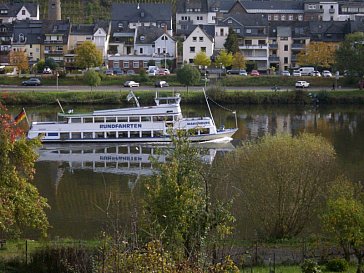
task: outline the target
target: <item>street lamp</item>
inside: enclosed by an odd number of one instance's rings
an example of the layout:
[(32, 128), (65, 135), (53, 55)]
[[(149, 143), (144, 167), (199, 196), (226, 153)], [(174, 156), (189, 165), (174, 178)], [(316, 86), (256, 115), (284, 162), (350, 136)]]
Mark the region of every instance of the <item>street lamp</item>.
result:
[(58, 80), (59, 74), (57, 70), (56, 73), (56, 80), (57, 92), (58, 90)]

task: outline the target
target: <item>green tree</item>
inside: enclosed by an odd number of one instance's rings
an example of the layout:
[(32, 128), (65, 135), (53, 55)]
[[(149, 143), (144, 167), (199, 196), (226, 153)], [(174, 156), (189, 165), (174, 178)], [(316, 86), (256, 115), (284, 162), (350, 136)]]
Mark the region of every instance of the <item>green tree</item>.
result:
[(21, 72), (26, 70), (29, 69), (29, 65), (27, 56), (25, 52), (21, 51), (11, 51), (9, 54), (9, 63), (13, 66), (17, 67), (18, 71), (20, 76)]
[(224, 46), (227, 52), (234, 54), (239, 51), (238, 37), (234, 30), (231, 28), (229, 28), (229, 30), (228, 35), (224, 44)]
[(316, 69), (318, 66), (327, 67), (331, 67), (335, 60), (335, 52), (337, 47), (337, 43), (319, 42), (312, 42), (304, 48), (298, 55), (298, 65), (313, 65)]
[(216, 58), (215, 63), (217, 64), (221, 64), (225, 67), (230, 67), (232, 65), (233, 61), (233, 55), (224, 50), (221, 50)]
[(95, 44), (93, 42), (89, 41), (85, 41), (80, 45), (76, 48), (76, 52), (75, 63), (77, 67), (85, 69), (86, 68), (97, 67), (101, 65), (103, 60), (102, 59), (102, 52), (98, 49), (97, 49)]
[(198, 83), (200, 80), (200, 72), (195, 68), (190, 65), (184, 65), (182, 68), (178, 69), (176, 74), (177, 78), (178, 81), (182, 84), (186, 85), (187, 87), (187, 93), (188, 91), (188, 87), (191, 85)]
[(100, 85), (101, 81), (101, 77), (100, 77), (99, 73), (93, 70), (89, 70), (84, 73), (84, 81), (91, 87), (91, 91), (92, 91), (92, 87), (96, 87), (96, 86)]
[(36, 65), (36, 68), (37, 72), (43, 72), (43, 71), (46, 66), (46, 65), (44, 60), (40, 60)]
[(343, 249), (347, 260), (350, 260), (350, 252), (349, 247), (353, 250), (358, 262), (357, 273), (361, 273), (364, 272), (363, 264), (364, 252), (364, 201), (362, 188), (355, 186), (352, 182), (340, 177), (336, 182), (331, 193), (330, 197), (327, 201), (327, 209), (322, 216), (322, 220), (324, 228), (326, 231), (330, 232), (339, 243)]
[(218, 163), (214, 168), (217, 177), (223, 177), (223, 181), (229, 181), (229, 188), (233, 188), (240, 195), (235, 202), (241, 202), (243, 217), (251, 223), (252, 232), (263, 238), (283, 238), (297, 235), (308, 225), (312, 217), (317, 214), (317, 210), (321, 205), (321, 200), (326, 194), (329, 183), (334, 180), (335, 154), (333, 147), (323, 138), (308, 134), (304, 134), (294, 137), (288, 135), (265, 136), (257, 143), (248, 143), (225, 156), (225, 160)]
[(199, 51), (201, 52), (197, 53), (194, 59), (194, 64), (197, 66), (203, 66), (201, 67), (209, 66), (211, 64), (211, 60), (210, 59), (206, 54), (207, 53), (203, 51)]
[(347, 71), (349, 75), (358, 77), (362, 79), (364, 75), (364, 65), (363, 67), (364, 59), (364, 32), (357, 32), (350, 34), (346, 35), (344, 42), (342, 42), (336, 52), (336, 64), (339, 70), (343, 71)]
[(232, 65), (233, 67), (241, 69), (245, 69), (246, 67), (246, 61), (244, 55), (239, 51), (240, 52), (236, 52), (233, 56), (233, 60)]
[(234, 219), (229, 212), (226, 205), (217, 202), (213, 207), (211, 204), (211, 198), (209, 190), (209, 183), (205, 178), (207, 177), (208, 167), (202, 163), (197, 151), (186, 139), (186, 135), (178, 131), (178, 135), (174, 142), (174, 147), (168, 155), (169, 161), (157, 166), (158, 173), (148, 180), (146, 184), (147, 194), (145, 199), (144, 212), (145, 217), (144, 221), (148, 236), (152, 239), (158, 238), (175, 255), (180, 258), (195, 259), (200, 255), (209, 240), (216, 236), (225, 236), (231, 232), (231, 224)]
[(36, 150), (40, 145), (39, 139), (33, 140), (27, 140), (23, 131), (16, 126), (12, 118), (7, 114), (7, 110), (0, 104), (0, 201), (0, 230), (14, 235), (20, 235), (25, 228), (33, 228), (39, 230), (45, 235), (48, 227), (48, 223), (46, 215), (44, 211), (48, 206), (45, 199), (40, 196), (35, 186), (31, 184), (34, 174), (34, 163), (37, 158)]
[(50, 68), (50, 69), (54, 70), (59, 66), (53, 58), (46, 58), (45, 62), (45, 66)]

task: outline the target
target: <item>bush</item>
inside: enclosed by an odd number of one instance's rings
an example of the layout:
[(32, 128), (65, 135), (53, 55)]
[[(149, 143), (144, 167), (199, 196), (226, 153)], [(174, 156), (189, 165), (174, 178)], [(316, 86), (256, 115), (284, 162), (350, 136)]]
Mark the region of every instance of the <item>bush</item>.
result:
[(306, 259), (301, 266), (301, 269), (303, 273), (320, 273), (322, 272), (320, 267), (315, 260), (310, 259)]
[(337, 272), (343, 272), (348, 270), (349, 266), (348, 262), (344, 259), (336, 258), (337, 259), (333, 259), (327, 262), (326, 267), (326, 268), (328, 271)]

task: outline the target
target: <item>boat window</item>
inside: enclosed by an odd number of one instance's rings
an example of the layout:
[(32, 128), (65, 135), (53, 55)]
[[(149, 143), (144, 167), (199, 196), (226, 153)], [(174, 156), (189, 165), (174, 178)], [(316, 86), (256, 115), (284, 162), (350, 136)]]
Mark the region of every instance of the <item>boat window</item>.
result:
[(57, 137), (58, 135), (58, 133), (48, 133), (47, 135), (51, 137)]
[(151, 137), (151, 131), (142, 131), (142, 137)]
[(152, 168), (152, 164), (149, 162), (142, 162), (141, 164), (141, 168), (144, 168), (142, 169), (147, 168)]
[(115, 153), (113, 154), (117, 153), (117, 147), (108, 147), (107, 149), (106, 147), (106, 152), (109, 153)]
[(129, 122), (140, 122), (140, 117), (138, 116), (136, 117), (129, 117)]
[(161, 130), (155, 130), (157, 131), (153, 131), (153, 137), (162, 137), (163, 135), (163, 131)]
[(69, 139), (69, 133), (60, 133), (60, 139), (63, 140)]
[(80, 139), (81, 137), (81, 132), (72, 132), (71, 134), (71, 138), (74, 139)]
[(106, 167), (110, 168), (114, 168), (112, 169), (116, 168), (117, 163), (115, 162), (107, 162), (106, 165)]
[(116, 132), (107, 132), (106, 134), (107, 138), (114, 138), (112, 139), (116, 138)]
[(117, 118), (118, 122), (128, 122), (128, 117), (119, 117)]
[(92, 132), (84, 132), (83, 134), (83, 138), (86, 139), (92, 139), (93, 137), (93, 136)]
[(151, 117), (149, 116), (142, 116), (141, 119), (142, 122), (150, 122), (151, 121)]
[(103, 123), (104, 121), (104, 117), (95, 117), (94, 119), (95, 121), (93, 122), (98, 123)]
[(139, 138), (140, 136), (140, 132), (138, 131), (130, 131), (130, 138)]
[(209, 134), (209, 128), (201, 128), (199, 131), (200, 134)]
[(116, 122), (116, 117), (106, 117), (106, 122)]
[(173, 116), (166, 116), (165, 119), (167, 121), (173, 121)]
[(128, 138), (128, 132), (126, 131), (122, 131), (124, 132), (119, 132), (118, 134), (118, 138)]
[(153, 122), (163, 121), (164, 119), (164, 117), (162, 116), (153, 116)]
[(93, 123), (93, 118), (91, 117), (87, 118), (84, 118), (84, 123)]
[(139, 169), (140, 167), (140, 163), (138, 162), (131, 162), (129, 166), (131, 168), (135, 168)]
[(128, 168), (128, 163), (126, 162), (118, 162), (118, 168)]
[(86, 161), (84, 164), (85, 167), (89, 167), (93, 168), (93, 162), (91, 161)]
[(71, 123), (81, 123), (81, 118), (72, 118), (71, 121)]
[(95, 162), (95, 167), (98, 168), (104, 168), (105, 167), (105, 163), (103, 162)]
[(104, 132), (95, 132), (95, 138), (104, 138)]

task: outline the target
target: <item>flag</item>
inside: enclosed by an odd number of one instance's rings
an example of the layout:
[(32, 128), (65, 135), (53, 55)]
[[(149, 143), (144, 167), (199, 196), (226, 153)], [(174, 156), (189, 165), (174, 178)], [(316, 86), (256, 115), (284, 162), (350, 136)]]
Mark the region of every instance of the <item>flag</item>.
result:
[(15, 124), (19, 124), (26, 116), (26, 111), (25, 113), (24, 107), (21, 112), (16, 116), (14, 120)]

